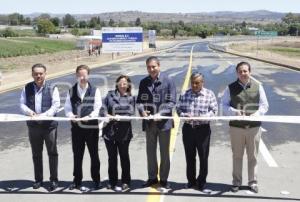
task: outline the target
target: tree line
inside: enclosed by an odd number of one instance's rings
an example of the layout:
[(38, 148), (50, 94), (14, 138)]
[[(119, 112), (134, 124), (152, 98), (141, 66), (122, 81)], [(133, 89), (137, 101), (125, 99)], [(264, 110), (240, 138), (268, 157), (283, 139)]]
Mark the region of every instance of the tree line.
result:
[[(182, 20), (177, 22), (169, 21), (171, 22), (150, 22), (148, 21), (144, 22), (139, 18), (132, 22), (116, 21), (112, 19), (107, 21), (101, 20), (99, 16), (93, 17), (88, 20), (78, 20), (70, 14), (66, 14), (63, 18), (52, 17), (48, 14), (42, 14), (39, 16), (32, 19), (28, 17), (24, 17), (22, 14), (16, 13), (7, 15), (0, 15), (0, 24), (11, 25), (23, 25), (34, 26), (37, 33), (42, 34), (61, 33), (61, 27), (66, 27), (73, 35), (88, 35), (90, 31), (80, 31), (83, 29), (100, 29), (105, 26), (114, 27), (122, 27), (141, 26), (144, 30), (148, 30), (152, 29), (157, 31), (157, 35), (166, 36), (171, 36), (175, 38), (178, 36), (198, 36), (204, 38), (213, 35), (250, 35), (254, 33), (248, 28), (251, 27), (259, 28), (260, 30), (271, 31), (277, 31), (280, 36), (287, 35), (300, 36), (300, 14), (287, 13), (282, 19), (281, 22), (264, 24), (246, 22), (225, 24), (209, 23), (186, 23)], [(2, 32), (2, 36), (15, 36), (12, 30), (6, 30)]]

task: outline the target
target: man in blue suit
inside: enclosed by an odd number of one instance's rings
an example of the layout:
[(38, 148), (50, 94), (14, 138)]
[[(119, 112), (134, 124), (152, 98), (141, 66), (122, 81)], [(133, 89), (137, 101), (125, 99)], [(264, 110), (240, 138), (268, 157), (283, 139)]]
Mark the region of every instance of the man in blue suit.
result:
[[(151, 56), (146, 61), (147, 70), (149, 75), (140, 81), (137, 102), (139, 112), (142, 117), (147, 117), (151, 115), (155, 117), (160, 115), (165, 116), (172, 116), (172, 110), (176, 103), (176, 88), (172, 80), (166, 75), (160, 72), (160, 62), (157, 57)], [(170, 168), (169, 148), (170, 142), (170, 131), (174, 124), (172, 119), (166, 119), (162, 120), (156, 119), (150, 119), (148, 120), (143, 120), (143, 129), (146, 133), (146, 148), (147, 154), (148, 176), (148, 180), (142, 186), (147, 187), (152, 186), (158, 183), (158, 167), (156, 151), (157, 151), (157, 140), (159, 141), (160, 149), (160, 159), (161, 159), (159, 172), (160, 186), (166, 188), (170, 188), (170, 187), (167, 181)]]

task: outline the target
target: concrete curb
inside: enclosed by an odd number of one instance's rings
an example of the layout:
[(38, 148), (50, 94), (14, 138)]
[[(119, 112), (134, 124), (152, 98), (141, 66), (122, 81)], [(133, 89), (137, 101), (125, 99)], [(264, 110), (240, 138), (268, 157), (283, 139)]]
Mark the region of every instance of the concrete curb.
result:
[[(191, 42), (195, 42), (198, 40), (182, 40), (184, 41), (180, 41), (177, 43), (172, 44), (165, 48), (163, 48), (156, 50), (142, 53), (135, 55), (113, 60), (108, 62), (104, 62), (99, 64), (90, 65), (88, 66), (92, 69), (100, 67), (107, 65), (113, 64), (119, 62), (125, 61), (126, 60), (138, 58), (153, 54), (155, 54), (174, 49), (175, 48), (180, 45)], [(31, 79), (20, 81), (15, 83), (4, 86), (0, 86), (0, 94), (14, 90), (22, 87), (27, 83), (33, 80)], [(69, 69), (69, 70), (57, 72), (58, 73), (48, 74), (47, 76), (47, 80), (54, 79), (59, 77), (68, 75), (74, 73), (74, 69)]]
[(245, 55), (236, 53), (229, 51), (228, 51), (226, 46), (224, 46), (213, 44), (209, 44), (209, 48), (213, 50), (221, 52), (226, 53), (237, 56), (242, 57), (243, 57), (259, 61), (275, 65), (280, 66), (291, 69), (296, 71), (300, 71), (300, 67), (298, 67), (290, 65), (280, 63), (268, 60), (255, 57)]

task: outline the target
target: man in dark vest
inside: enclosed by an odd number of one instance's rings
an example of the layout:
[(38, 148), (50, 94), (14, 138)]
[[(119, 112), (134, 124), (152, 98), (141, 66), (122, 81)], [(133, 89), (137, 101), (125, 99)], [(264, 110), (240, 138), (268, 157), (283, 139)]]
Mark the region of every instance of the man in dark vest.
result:
[[(32, 188), (36, 189), (40, 188), (43, 184), (43, 167), (42, 156), (43, 146), (44, 142), (45, 142), (49, 158), (50, 174), (50, 185), (48, 189), (50, 192), (56, 189), (58, 185), (58, 178), (57, 174), (58, 164), (57, 141), (57, 127), (58, 123), (55, 121), (36, 121), (27, 121), (29, 136), (32, 152), (32, 156), (34, 165), (35, 181)], [(43, 116), (47, 116), (51, 117), (55, 116), (59, 109), (60, 105), (60, 99), (58, 89), (49, 83), (45, 81), (46, 71), (46, 67), (42, 64), (36, 64), (32, 66), (32, 76), (34, 81), (27, 84), (24, 88), (21, 95), (20, 102), (20, 107), (23, 114), (33, 117)]]
[(89, 118), (98, 117), (99, 113), (102, 103), (100, 91), (88, 81), (88, 78), (90, 71), (89, 67), (85, 65), (79, 65), (76, 70), (76, 74), (78, 82), (70, 89), (66, 99), (65, 106), (65, 112), (67, 117), (75, 119), (71, 123), (72, 143), (72, 147), (74, 158), (73, 183), (69, 187), (70, 190), (75, 189), (80, 189), (81, 191), (85, 191), (85, 187), (82, 186), (82, 180), (83, 176), (82, 171), (82, 164), (85, 148), (85, 144), (87, 145), (91, 160), (91, 176), (94, 183), (94, 189), (99, 189), (103, 186), (100, 181), (100, 162), (98, 153), (99, 131), (98, 120), (75, 121), (76, 118)]
[[(238, 79), (227, 87), (224, 92), (222, 99), (223, 110), (225, 115), (250, 116), (263, 116), (268, 110), (269, 105), (263, 87), (256, 81), (251, 78), (251, 67), (249, 63), (245, 62), (240, 62), (236, 67), (236, 71)], [(229, 121), (230, 128), (231, 144), (233, 155), (233, 182), (232, 191), (237, 192), (242, 184), (242, 178), (243, 156), (246, 147), (248, 162), (248, 184), (251, 191), (258, 194), (257, 169), (257, 157), (259, 148), (259, 144), (261, 136), (261, 122), (247, 121)]]

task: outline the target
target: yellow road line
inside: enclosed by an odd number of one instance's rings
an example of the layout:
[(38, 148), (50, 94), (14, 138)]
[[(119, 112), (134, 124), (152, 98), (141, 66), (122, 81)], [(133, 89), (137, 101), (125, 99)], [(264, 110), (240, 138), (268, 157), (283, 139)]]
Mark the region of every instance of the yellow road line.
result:
[[(173, 155), (175, 151), (175, 147), (177, 134), (179, 130), (180, 119), (179, 118), (177, 114), (178, 113), (175, 113), (174, 118), (174, 127), (171, 131), (170, 144), (170, 151), (169, 149), (170, 155), (170, 159), (172, 160)], [(189, 65), (181, 91), (183, 92), (187, 90), (189, 85), (190, 76), (192, 71), (192, 66), (193, 50), (194, 46), (192, 46), (190, 54)], [(164, 198), (165, 195), (157, 194), (149, 194), (147, 198), (147, 202), (162, 202)], [(150, 193), (159, 193), (159, 191), (158, 190), (154, 188), (150, 188)]]

